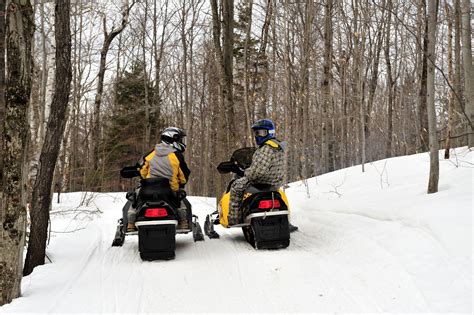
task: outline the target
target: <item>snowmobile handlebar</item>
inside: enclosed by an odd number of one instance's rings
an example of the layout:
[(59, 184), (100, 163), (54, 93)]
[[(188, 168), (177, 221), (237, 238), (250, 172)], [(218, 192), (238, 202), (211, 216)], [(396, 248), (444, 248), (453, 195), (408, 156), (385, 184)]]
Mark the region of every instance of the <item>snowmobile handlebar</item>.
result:
[(226, 174), (231, 172), (235, 172), (238, 167), (238, 165), (233, 161), (224, 161), (226, 162), (221, 162), (217, 167), (218, 172), (221, 174)]
[(248, 168), (251, 164), (253, 155), (256, 149), (257, 148), (251, 147), (245, 147), (247, 148), (236, 149), (233, 153), (229, 161), (221, 162), (217, 167), (218, 172), (222, 174), (226, 174), (232, 172), (237, 174), (243, 177), (244, 170)]
[(137, 167), (135, 166), (126, 166), (121, 169), (120, 174), (122, 178), (132, 178), (140, 176), (140, 173)]

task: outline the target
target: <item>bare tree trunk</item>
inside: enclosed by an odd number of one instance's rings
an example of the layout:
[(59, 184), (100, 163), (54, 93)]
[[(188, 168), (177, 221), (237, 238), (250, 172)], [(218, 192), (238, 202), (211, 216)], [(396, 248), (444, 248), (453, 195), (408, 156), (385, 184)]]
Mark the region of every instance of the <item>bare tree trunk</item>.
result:
[(438, 191), (439, 171), (439, 158), (436, 119), (435, 102), (434, 96), (435, 92), (434, 80), (435, 76), (435, 62), (436, 30), (437, 16), (438, 0), (428, 0), (428, 41), (427, 58), (428, 62), (427, 77), (427, 105), (429, 129), (430, 155), (430, 171), (428, 189), (428, 193), (435, 193)]
[[(188, 52), (187, 31), (186, 27), (188, 11), (191, 8), (186, 6), (187, 1), (183, 1), (181, 11), (181, 40), (183, 52), (183, 58), (182, 62), (183, 70), (182, 76), (183, 80), (184, 96), (185, 123), (185, 128), (188, 134), (188, 139), (191, 138), (189, 133), (191, 128), (193, 118), (192, 115), (192, 110), (189, 98), (189, 88), (188, 65)], [(191, 147), (188, 147), (185, 153), (186, 161), (191, 161), (190, 156), (192, 152)], [(190, 189), (191, 184), (187, 189)]]
[[(448, 78), (452, 85), (454, 78), (453, 70), (452, 45), (453, 38), (452, 31), (452, 16), (448, 2), (445, 0), (444, 4), (445, 10), (448, 26), (448, 45), (447, 52), (448, 74)], [(448, 97), (448, 118), (446, 132), (446, 136), (445, 151), (444, 158), (448, 160), (450, 156), (451, 134), (453, 125), (454, 107), (454, 92), (450, 89)]]
[(234, 112), (233, 89), (233, 60), (234, 26), (234, 0), (223, 0), (223, 53), (222, 58), (223, 62), (224, 86), (223, 90), (224, 104), (224, 108), (226, 116), (226, 136), (227, 136), (226, 143), (226, 153), (230, 154), (230, 148), (233, 147), (236, 140), (232, 135), (235, 130), (234, 123)]
[[(73, 32), (74, 40), (74, 58), (73, 62), (74, 66), (73, 81), (73, 91), (72, 100), (73, 104), (72, 127), (73, 129), (71, 143), (72, 151), (70, 157), (70, 161), (69, 165), (70, 169), (69, 176), (70, 174), (69, 189), (71, 191), (75, 191), (77, 186), (77, 178), (80, 173), (78, 172), (79, 162), (79, 138), (80, 128), (79, 124), (80, 120), (80, 105), (82, 85), (81, 81), (83, 76), (82, 63), (82, 50), (83, 22), (84, 18), (82, 13), (83, 9), (83, 0), (79, 0), (75, 5), (75, 14), (73, 14), (75, 23), (74, 29), (78, 29), (78, 32)], [(83, 155), (87, 157), (87, 153)], [(79, 20), (77, 25), (77, 19)]]
[[(127, 0), (124, 5), (122, 15), (122, 21), (120, 26), (114, 29), (109, 33), (107, 32), (105, 15), (103, 19), (104, 41), (101, 49), (100, 56), (99, 70), (97, 77), (97, 89), (94, 104), (93, 121), (92, 130), (93, 156), (92, 158), (94, 177), (96, 174), (99, 169), (100, 154), (99, 150), (100, 136), (100, 115), (103, 91), (106, 66), (106, 58), (112, 42), (114, 38), (124, 30), (128, 22), (129, 14), (131, 8), (134, 4), (134, 1), (130, 7)], [(93, 182), (98, 183), (97, 178)]]
[(28, 110), (30, 97), (31, 83), (32, 56), (31, 52), (34, 29), (34, 21), (33, 10), (29, 1), (11, 0), (8, 5), (6, 20), (6, 37), (7, 67), (8, 71), (6, 75), (6, 107), (4, 131), (4, 150), (2, 154), (4, 171), (3, 176), (3, 192), (0, 198), (0, 305), (4, 305), (21, 294), (21, 285), (23, 258), (23, 252), (26, 224), (26, 194), (25, 190), (27, 161), (26, 157), (29, 125), (28, 120)]
[[(223, 106), (224, 102), (223, 71), (223, 59), (221, 43), (221, 16), (218, 5), (217, 0), (210, 0), (212, 13), (213, 27), (213, 40), (216, 60), (219, 64), (218, 69), (219, 83), (219, 96), (220, 94), (219, 102), (214, 103), (219, 107), (214, 111), (217, 113), (216, 118), (218, 126), (216, 134), (216, 141), (221, 144), (215, 148), (216, 159), (219, 161), (224, 160), (226, 151), (225, 146), (225, 132), (223, 128), (225, 127), (225, 117), (223, 113), (224, 109)], [(217, 176), (215, 184), (215, 190), (218, 197), (224, 190), (222, 176)]]
[[(246, 34), (243, 51), (244, 65), (244, 106), (246, 121), (246, 129), (243, 134), (245, 135), (246, 144), (250, 144), (252, 140), (250, 127), (251, 127), (253, 116), (252, 118), (250, 107), (250, 101), (249, 88), (250, 84), (249, 73), (249, 45), (251, 38), (252, 14), (253, 0), (247, 0), (249, 8), (248, 9), (248, 13), (246, 29)], [(259, 119), (264, 116), (258, 110), (256, 114)], [(253, 96), (251, 100), (254, 100)]]
[(454, 31), (455, 35), (454, 42), (454, 74), (453, 83), (454, 91), (458, 97), (455, 97), (454, 107), (459, 113), (463, 112), (464, 105), (462, 101), (463, 101), (463, 92), (461, 80), (461, 75), (462, 71), (461, 62), (461, 11), (460, 0), (454, 0)]
[[(233, 81), (233, 76), (232, 72), (233, 64), (233, 41), (234, 35), (233, 31), (234, 19), (233, 20), (234, 5), (233, 0), (223, 0), (222, 21), (218, 10), (217, 0), (211, 0), (211, 5), (213, 20), (213, 36), (214, 46), (216, 53), (216, 58), (219, 63), (220, 93), (219, 127), (217, 131), (217, 139), (219, 146), (216, 153), (218, 162), (224, 160), (229, 153), (231, 145), (231, 137), (235, 131), (234, 124)], [(223, 191), (220, 175), (216, 181), (216, 188), (218, 195)], [(221, 25), (222, 27), (222, 46), (221, 43)], [(232, 138), (232, 142), (236, 141)]]
[[(377, 37), (375, 49), (375, 56), (373, 60), (372, 73), (371, 79), (369, 83), (369, 88), (367, 106), (366, 112), (364, 118), (364, 134), (365, 142), (368, 142), (370, 138), (371, 120), (371, 113), (373, 108), (374, 98), (377, 86), (379, 66), (380, 56), (382, 46), (382, 42), (383, 38), (382, 37), (383, 32), (380, 28), (377, 33)], [(371, 160), (372, 158), (370, 153), (368, 159)], [(367, 155), (365, 147), (363, 151)]]
[(143, 145), (144, 145), (143, 151), (149, 150), (149, 146), (151, 145), (151, 124), (152, 126), (150, 111), (151, 107), (149, 103), (149, 93), (148, 84), (149, 80), (147, 68), (146, 57), (147, 54), (146, 51), (147, 23), (148, 11), (149, 10), (148, 5), (148, 1), (146, 0), (144, 2), (144, 17), (143, 26), (142, 33), (143, 31), (142, 38), (142, 47), (143, 69), (143, 73), (144, 95), (145, 117), (145, 132)]
[(429, 140), (428, 137), (428, 130), (427, 103), (427, 66), (428, 32), (428, 18), (426, 12), (426, 0), (421, 0), (421, 9), (423, 13), (424, 27), (423, 47), (422, 60), (422, 67), (420, 79), (419, 107), (420, 129), (419, 134), (421, 142), (422, 150), (425, 153), (428, 149)]
[(344, 50), (339, 58), (339, 62), (341, 70), (341, 111), (342, 115), (341, 120), (341, 144), (340, 148), (341, 162), (340, 167), (343, 168), (348, 165), (348, 156), (347, 152), (348, 142), (348, 130), (349, 120), (347, 110), (347, 84), (346, 80), (347, 76), (347, 66), (348, 58)]
[[(291, 141), (292, 129), (292, 107), (293, 103), (292, 94), (292, 84), (293, 86), (291, 71), (292, 66), (291, 61), (291, 56), (290, 48), (291, 50), (290, 37), (289, 23), (288, 12), (288, 0), (286, 0), (285, 5), (285, 16), (286, 18), (284, 23), (285, 31), (285, 40), (284, 38), (285, 46), (284, 51), (285, 77), (286, 89), (284, 104), (284, 129), (287, 136), (287, 141)], [(290, 150), (289, 148), (285, 150), (285, 171), (284, 182), (287, 183), (292, 179), (292, 176), (290, 164), (291, 162)]]
[(474, 147), (474, 69), (472, 61), (472, 51), (471, 42), (472, 38), (471, 19), (471, 4), (470, 0), (462, 0), (462, 42), (463, 46), (462, 51), (463, 57), (464, 79), (465, 84), (466, 112), (469, 120), (468, 124), (470, 125), (469, 131), (468, 142), (468, 147)]
[(362, 23), (360, 20), (362, 16), (360, 12), (359, 0), (353, 0), (352, 4), (354, 12), (353, 27), (354, 31), (353, 38), (354, 44), (352, 78), (352, 89), (353, 93), (352, 98), (352, 107), (351, 114), (352, 118), (350, 120), (352, 123), (349, 128), (354, 136), (352, 139), (352, 148), (354, 149), (349, 151), (353, 154), (351, 164), (353, 165), (356, 163), (358, 155), (358, 145), (357, 145), (360, 135), (359, 129), (357, 128), (357, 124), (360, 119), (355, 119), (360, 111), (360, 106), (363, 106), (362, 98), (363, 99), (361, 86), (362, 52), (362, 42), (363, 38), (362, 29)]
[(385, 52), (385, 57), (387, 69), (387, 78), (388, 102), (387, 106), (388, 108), (386, 148), (386, 153), (385, 155), (387, 158), (392, 156), (392, 149), (393, 127), (393, 104), (394, 94), (393, 96), (394, 83), (392, 71), (392, 67), (390, 57), (390, 40), (391, 32), (390, 34), (391, 26), (391, 21), (392, 11), (393, 7), (392, 0), (388, 0), (388, 17), (386, 29)]
[[(309, 152), (308, 147), (308, 121), (310, 97), (309, 92), (310, 90), (309, 85), (311, 49), (313, 41), (312, 40), (312, 27), (314, 14), (312, 1), (308, 1), (305, 6), (304, 28), (302, 54), (301, 58), (302, 60), (300, 83), (299, 108), (297, 120), (298, 124), (301, 128), (298, 138), (299, 147), (301, 151), (297, 154), (301, 157), (298, 160), (298, 175), (302, 180), (308, 177)], [(330, 121), (328, 118), (324, 123), (330, 128)], [(325, 18), (326, 23), (331, 23), (330, 16)], [(326, 47), (327, 43), (325, 43), (325, 53), (326, 51)], [(326, 13), (330, 13), (328, 8)]]
[(322, 97), (322, 137), (321, 141), (322, 149), (322, 172), (325, 173), (329, 171), (329, 141), (328, 128), (330, 128), (328, 112), (331, 104), (331, 86), (330, 82), (331, 78), (332, 52), (332, 16), (333, 0), (326, 0), (325, 6), (324, 39), (324, 55), (323, 74), (321, 91)]
[[(264, 116), (267, 117), (268, 96), (269, 74), (269, 64), (266, 51), (268, 42), (270, 24), (272, 19), (273, 13), (273, 0), (267, 0), (266, 7), (265, 18), (264, 23), (262, 27), (261, 45), (258, 54), (257, 59), (257, 63), (255, 64), (254, 81), (256, 81), (257, 73), (258, 75), (257, 66), (258, 64), (263, 63), (262, 80), (262, 90), (260, 93), (260, 101), (258, 105), (259, 109), (258, 111)], [(271, 115), (276, 115), (273, 111)]]
[[(6, 89), (5, 82), (5, 27), (5, 14), (0, 13), (0, 152), (4, 152), (3, 143), (4, 143), (3, 139), (5, 118), (5, 93)], [(3, 192), (3, 159), (0, 155), (0, 203), (2, 199), (1, 195)], [(0, 0), (0, 12), (6, 12), (6, 0)]]
[(46, 41), (47, 41), (47, 37), (45, 29), (45, 5), (43, 0), (40, 5), (40, 20), (41, 42), (42, 61), (41, 84), (41, 96), (39, 104), (39, 126), (38, 138), (36, 141), (37, 146), (35, 151), (37, 155), (35, 158), (36, 162), (39, 155), (39, 151), (41, 147), (44, 140), (46, 119), (46, 100), (48, 77), (48, 51)]
[(207, 59), (205, 66), (207, 71), (203, 71), (202, 80), (202, 87), (203, 91), (200, 102), (199, 101), (200, 117), (199, 121), (200, 127), (200, 136), (202, 143), (202, 147), (203, 157), (200, 161), (199, 168), (201, 172), (201, 185), (200, 189), (203, 196), (209, 196), (209, 178), (208, 180), (209, 174), (209, 163), (208, 159), (209, 155), (209, 142), (210, 140), (208, 128), (206, 128), (207, 119), (206, 118), (207, 114), (208, 114), (206, 110), (208, 107), (205, 108), (206, 104), (206, 100), (204, 91), (209, 91), (209, 103), (211, 102), (210, 97), (212, 94), (215, 98), (216, 93), (212, 93), (212, 89), (211, 84), (208, 84), (212, 71), (212, 65)]
[(55, 9), (55, 28), (56, 50), (56, 59), (55, 90), (51, 107), (51, 112), (46, 131), (44, 144), (41, 152), (39, 168), (33, 191), (31, 217), (31, 228), (27, 254), (23, 274), (28, 276), (36, 266), (44, 264), (49, 215), (52, 193), (52, 182), (67, 119), (67, 112), (70, 90), (70, 85), (72, 77), (71, 60), (70, 4), (70, 0), (56, 0)]
[[(54, 39), (48, 39), (48, 35), (46, 31), (46, 10), (45, 1), (41, 1), (39, 4), (40, 23), (39, 30), (41, 41), (41, 76), (39, 82), (39, 99), (36, 106), (32, 102), (33, 118), (33, 134), (31, 138), (30, 150), (33, 154), (30, 161), (29, 182), (29, 186), (34, 182), (38, 173), (38, 169), (39, 157), (42, 145), (44, 141), (46, 123), (49, 112), (48, 107), (51, 94), (50, 91), (52, 87), (50, 73), (55, 66), (50, 63), (55, 61), (50, 55), (49, 57), (48, 40), (52, 42)], [(31, 195), (29, 195), (27, 200), (31, 200)], [(32, 87), (34, 90), (34, 80)], [(54, 46), (53, 42), (50, 46)], [(31, 190), (29, 190), (29, 194), (31, 194)]]
[(158, 47), (157, 30), (156, 26), (158, 22), (157, 9), (157, 2), (154, 0), (153, 26), (153, 34), (155, 69), (155, 82), (153, 98), (154, 101), (156, 122), (154, 127), (155, 129), (155, 140), (158, 141), (161, 130), (161, 97), (161, 91), (160, 87), (161, 81), (161, 67), (162, 59), (164, 48), (165, 40), (166, 28), (168, 21), (168, 1), (166, 0), (164, 4), (164, 11), (163, 25), (161, 35), (160, 44)]
[[(278, 58), (276, 49), (272, 49), (271, 56), (272, 54), (272, 60), (271, 65), (272, 63), (271, 82), (271, 100), (272, 98), (271, 105), (271, 119), (274, 120), (277, 116), (277, 109), (281, 107), (277, 104), (277, 100), (278, 90), (279, 85), (276, 80), (277, 74), (277, 62)], [(278, 44), (278, 40), (276, 27), (277, 13), (272, 14), (270, 22), (271, 28), (272, 29), (271, 42), (273, 48), (276, 48)], [(273, 0), (268, 0), (273, 5)], [(270, 77), (267, 79), (270, 80)]]

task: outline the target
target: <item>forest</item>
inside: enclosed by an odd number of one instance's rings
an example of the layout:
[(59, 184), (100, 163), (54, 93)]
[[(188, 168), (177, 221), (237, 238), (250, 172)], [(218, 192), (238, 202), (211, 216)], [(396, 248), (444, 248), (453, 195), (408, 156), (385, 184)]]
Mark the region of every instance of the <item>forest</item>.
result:
[[(217, 196), (225, 187), (225, 180), (216, 172), (216, 166), (238, 148), (255, 145), (250, 127), (257, 119), (268, 118), (276, 123), (276, 137), (285, 142), (285, 183), (300, 181), (350, 166), (369, 163), (380, 159), (431, 151), (432, 160), (428, 192), (438, 190), (437, 151), (443, 149), (449, 159), (449, 148), (474, 145), (474, 78), (472, 58), (472, 3), (467, 0), (156, 0), (0, 0), (0, 197), (1, 231), (0, 288), (17, 288), (1, 292), (0, 305), (11, 299), (19, 289), (18, 273), (29, 274), (36, 265), (44, 263), (44, 249), (52, 192), (98, 191), (103, 192), (125, 191), (134, 187), (134, 181), (121, 179), (119, 172), (123, 166), (133, 165), (159, 141), (161, 131), (167, 126), (177, 126), (187, 130), (186, 160), (192, 173), (186, 190), (192, 196)], [(41, 250), (28, 252), (24, 271), (20, 261), (27, 220), (39, 236), (30, 238), (28, 245)], [(19, 253), (5, 258), (4, 253)]]

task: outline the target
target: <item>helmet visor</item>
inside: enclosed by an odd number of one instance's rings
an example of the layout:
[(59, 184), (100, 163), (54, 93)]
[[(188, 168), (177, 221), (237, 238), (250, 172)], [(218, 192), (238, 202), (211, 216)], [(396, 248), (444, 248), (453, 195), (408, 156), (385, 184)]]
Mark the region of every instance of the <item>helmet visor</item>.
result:
[(264, 129), (258, 129), (254, 130), (254, 133), (256, 137), (265, 137), (269, 134), (268, 130)]
[(184, 136), (178, 141), (185, 145), (187, 145), (186, 136)]

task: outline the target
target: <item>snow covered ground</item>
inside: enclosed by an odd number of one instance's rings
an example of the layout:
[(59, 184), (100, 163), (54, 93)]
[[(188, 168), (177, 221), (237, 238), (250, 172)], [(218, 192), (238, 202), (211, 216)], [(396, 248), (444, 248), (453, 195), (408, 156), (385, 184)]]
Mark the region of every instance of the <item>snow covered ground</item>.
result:
[[(177, 235), (176, 260), (144, 262), (139, 258), (136, 236), (128, 237), (123, 247), (111, 247), (116, 221), (120, 216), (126, 193), (90, 194), (77, 193), (63, 194), (61, 203), (53, 205), (51, 242), (48, 248), (48, 256), (53, 262), (36, 268), (22, 283), (23, 296), (0, 308), (0, 313), (138, 313), (147, 312), (160, 313), (183, 312), (203, 313), (241, 312), (327, 313), (342, 312), (363, 312), (432, 313), (437, 312), (472, 313), (472, 225), (472, 211), (474, 154), (465, 148), (454, 150), (450, 161), (440, 160), (440, 190), (438, 194), (426, 195), (429, 166), (428, 153), (385, 160), (366, 165), (366, 172), (362, 174), (360, 165), (293, 184), (287, 191), (292, 211), (291, 220), (300, 230), (292, 234), (290, 247), (283, 250), (255, 250), (246, 243), (240, 229), (215, 228), (221, 235), (220, 239), (194, 243), (191, 235)], [(190, 199), (202, 225), (206, 214), (214, 209), (215, 199), (195, 197)]]

